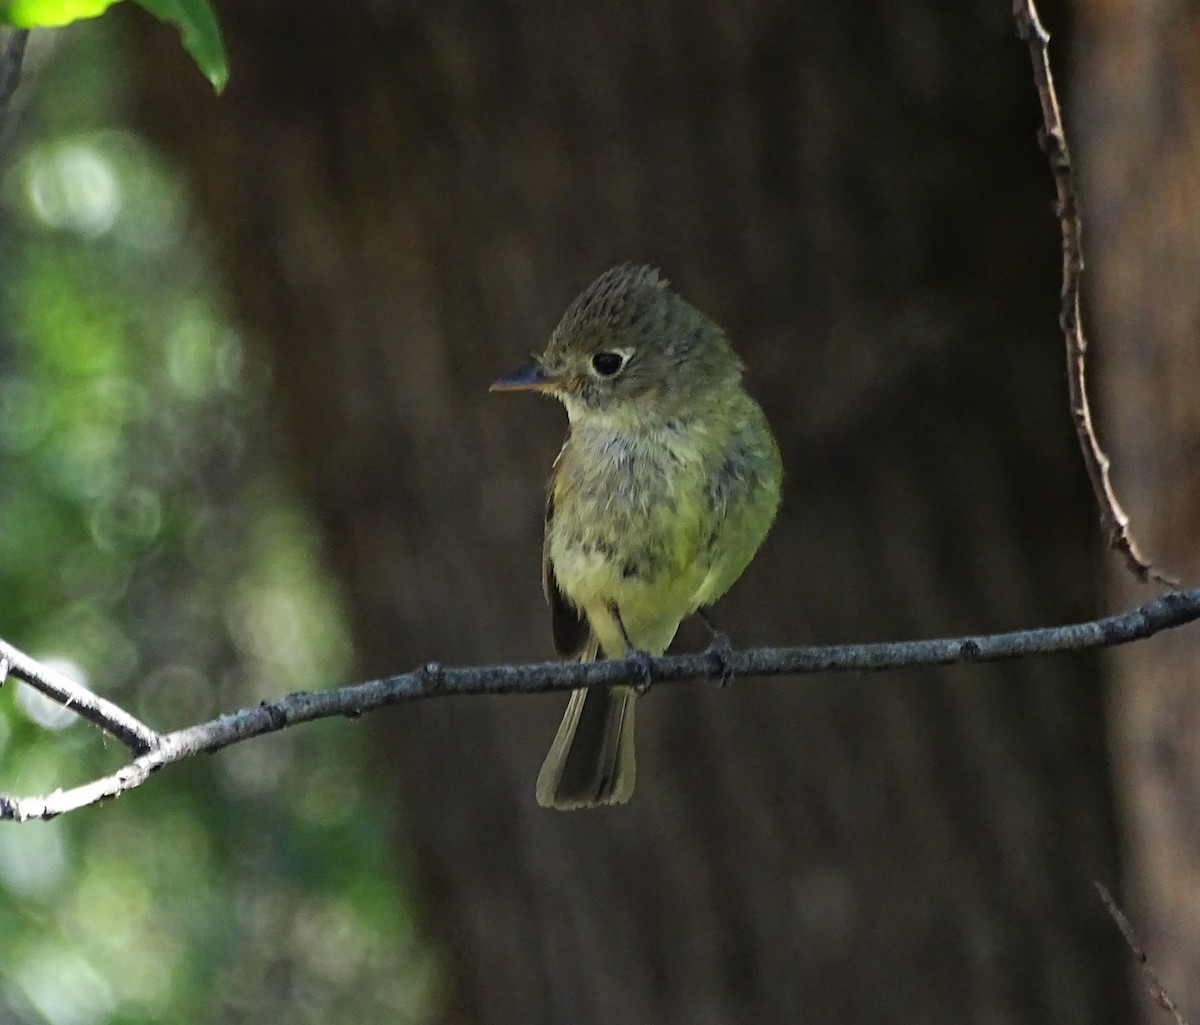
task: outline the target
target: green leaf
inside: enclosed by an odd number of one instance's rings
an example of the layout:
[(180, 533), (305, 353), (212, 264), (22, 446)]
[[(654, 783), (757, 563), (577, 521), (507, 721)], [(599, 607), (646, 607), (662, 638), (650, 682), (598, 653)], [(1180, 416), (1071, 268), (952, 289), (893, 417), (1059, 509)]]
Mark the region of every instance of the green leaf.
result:
[(0, 22), (23, 28), (61, 26), (77, 20), (95, 17), (103, 13), (115, 0), (0, 0)]
[(208, 0), (135, 0), (139, 5), (161, 20), (176, 25), (180, 32), (183, 45), (218, 93), (223, 90), (228, 79), (228, 63), (217, 20)]

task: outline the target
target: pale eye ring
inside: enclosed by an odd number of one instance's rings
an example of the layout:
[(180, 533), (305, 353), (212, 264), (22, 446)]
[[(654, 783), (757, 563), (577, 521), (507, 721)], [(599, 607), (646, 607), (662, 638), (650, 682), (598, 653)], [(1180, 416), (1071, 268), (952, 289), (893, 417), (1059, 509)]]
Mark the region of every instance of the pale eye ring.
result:
[(593, 355), (591, 361), (591, 367), (596, 374), (603, 378), (613, 377), (623, 369), (628, 359), (628, 354), (614, 351), (602, 351)]

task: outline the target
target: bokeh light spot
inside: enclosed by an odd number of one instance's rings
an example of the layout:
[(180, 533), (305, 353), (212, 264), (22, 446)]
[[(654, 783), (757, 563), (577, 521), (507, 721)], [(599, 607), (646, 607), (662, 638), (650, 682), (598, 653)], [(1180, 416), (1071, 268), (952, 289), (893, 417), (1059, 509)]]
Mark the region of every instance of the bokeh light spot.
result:
[(0, 445), (10, 452), (17, 453), (26, 452), (35, 447), (45, 436), (52, 422), (52, 413), (44, 392), (31, 381), (25, 378), (14, 376), (0, 383)]
[(85, 236), (96, 237), (110, 230), (120, 213), (122, 202), (120, 183), (114, 167), (107, 157), (91, 145), (75, 141), (65, 141), (36, 150), (28, 167), (27, 190), (34, 213), (47, 225), (72, 231)]
[(28, 956), (17, 970), (17, 976), (27, 998), (52, 1025), (92, 1025), (107, 1018), (115, 1004), (111, 988), (93, 966), (75, 951), (68, 948), (47, 944)]
[(20, 828), (10, 827), (0, 832), (0, 879), (11, 893), (20, 896), (43, 896), (52, 892), (58, 887), (67, 865), (62, 825), (56, 821), (42, 823), (27, 823)]
[(159, 496), (147, 487), (134, 485), (104, 497), (96, 506), (90, 519), (90, 529), (96, 544), (104, 551), (117, 551), (127, 547), (136, 547), (151, 540), (157, 535), (162, 523), (162, 508)]
[[(62, 729), (74, 723), (78, 717), (74, 712), (24, 683), (19, 683), (16, 690), (16, 700), (18, 705), (32, 720), (49, 729)], [(43, 659), (41, 664), (87, 687), (86, 673), (75, 663), (62, 658)]]

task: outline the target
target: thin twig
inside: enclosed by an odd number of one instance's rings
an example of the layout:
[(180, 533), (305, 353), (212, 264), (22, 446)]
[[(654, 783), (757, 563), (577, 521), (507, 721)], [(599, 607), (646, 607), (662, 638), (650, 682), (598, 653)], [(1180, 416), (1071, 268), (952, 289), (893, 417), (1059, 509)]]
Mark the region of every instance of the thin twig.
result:
[(1063, 253), (1063, 280), (1061, 292), (1060, 325), (1066, 339), (1069, 398), (1071, 414), (1108, 543), (1123, 556), (1128, 567), (1141, 581), (1154, 580), (1176, 587), (1179, 582), (1157, 569), (1141, 553), (1131, 531), (1129, 518), (1118, 502), (1110, 477), (1110, 461), (1099, 444), (1091, 414), (1085, 378), (1087, 343), (1082, 327), (1080, 307), (1080, 281), (1083, 268), (1080, 215), (1072, 165), (1048, 57), (1049, 36), (1040, 21), (1034, 0), (1013, 0), (1013, 12), (1017, 33), (1029, 48), (1035, 84), (1040, 101), (1043, 125), (1038, 137), (1055, 182)]
[(155, 748), (162, 738), (157, 732), (120, 707), (98, 695), (81, 684), (37, 661), (0, 639), (0, 657), (6, 668), (6, 675), (19, 679), (117, 738), (136, 755), (144, 754)]
[(19, 84), (24, 57), (30, 31), (26, 29), (16, 29), (11, 31), (0, 55), (0, 141), (3, 140), (10, 102)]
[(1161, 1008), (1173, 1015), (1177, 1025), (1187, 1025), (1186, 1020), (1162, 984), (1152, 966), (1144, 949), (1140, 944), (1132, 926), (1106, 887), (1098, 881), (1093, 881), (1102, 901), (1122, 934), (1132, 953), (1146, 977), (1152, 997)]
[[(435, 662), (403, 675), (323, 691), (299, 692), (164, 735), (147, 752), (115, 772), (75, 788), (39, 797), (0, 796), (0, 820), (45, 819), (110, 798), (141, 784), (153, 771), (201, 752), (213, 752), (239, 742), (308, 721), (335, 716), (351, 717), (408, 700), (445, 696), (525, 694), (642, 682), (642, 666), (625, 659), (584, 663), (555, 661), (512, 665), (443, 667)], [(1095, 621), (999, 634), (888, 643), (753, 649), (729, 653), (718, 667), (708, 651), (651, 659), (652, 683), (719, 678), (729, 668), (740, 678), (826, 672), (862, 672), (983, 662), (1102, 648), (1131, 642), (1200, 619), (1200, 588), (1168, 593), (1140, 607)], [(112, 722), (101, 722), (112, 733)]]

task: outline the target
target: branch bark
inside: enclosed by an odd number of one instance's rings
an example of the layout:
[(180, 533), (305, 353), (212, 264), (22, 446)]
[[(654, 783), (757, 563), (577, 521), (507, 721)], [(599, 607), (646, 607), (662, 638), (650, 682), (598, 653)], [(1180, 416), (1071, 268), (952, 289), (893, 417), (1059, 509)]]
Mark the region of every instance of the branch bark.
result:
[(50, 696), (86, 713), (86, 717), (136, 750), (138, 742), (150, 745), (146, 752), (113, 773), (71, 789), (40, 796), (0, 795), (0, 820), (46, 819), (114, 797), (143, 783), (157, 769), (203, 752), (214, 752), (239, 742), (313, 720), (337, 716), (356, 717), (383, 707), (415, 699), (447, 696), (525, 694), (570, 690), (582, 686), (640, 685), (648, 689), (656, 684), (689, 680), (720, 680), (730, 667), (738, 677), (757, 677), (835, 672), (866, 672), (994, 661), (1102, 648), (1129, 643), (1200, 619), (1200, 588), (1171, 592), (1129, 611), (1093, 621), (997, 634), (926, 640), (826, 646), (759, 648), (728, 653), (709, 651), (651, 659), (651, 682), (644, 685), (640, 661), (617, 660), (583, 663), (553, 661), (513, 665), (446, 667), (434, 662), (404, 674), (324, 691), (299, 692), (161, 736), (112, 704), (73, 683), (65, 693), (61, 682), (20, 652), (5, 644), (0, 653), (11, 664), (10, 672)]
[(28, 29), (14, 29), (8, 36), (0, 53), (0, 143), (4, 138), (10, 103), (19, 85), (26, 47), (30, 33)]
[(1188, 1025), (1180, 1010), (1161, 982), (1149, 959), (1145, 950), (1139, 942), (1132, 925), (1106, 887), (1098, 881), (1093, 882), (1108, 912), (1116, 924), (1146, 978), (1152, 997), (1161, 1008), (1173, 1016), (1177, 1025)]
[(158, 746), (162, 739), (160, 734), (123, 709), (61, 673), (37, 661), (0, 639), (0, 684), (8, 675), (19, 679), (112, 735), (137, 755), (145, 754)]
[(1014, 0), (1013, 11), (1017, 34), (1029, 47), (1035, 86), (1039, 97), (1043, 123), (1038, 137), (1055, 182), (1063, 253), (1063, 279), (1061, 292), (1060, 325), (1066, 339), (1068, 388), (1072, 419), (1109, 546), (1121, 554), (1130, 570), (1142, 581), (1154, 580), (1176, 587), (1179, 582), (1156, 568), (1142, 555), (1132, 533), (1129, 518), (1118, 501), (1110, 478), (1110, 461), (1100, 445), (1092, 419), (1086, 385), (1087, 340), (1083, 332), (1080, 305), (1080, 281), (1084, 265), (1081, 238), (1082, 229), (1073, 169), (1048, 56), (1049, 35), (1043, 26), (1033, 0)]

